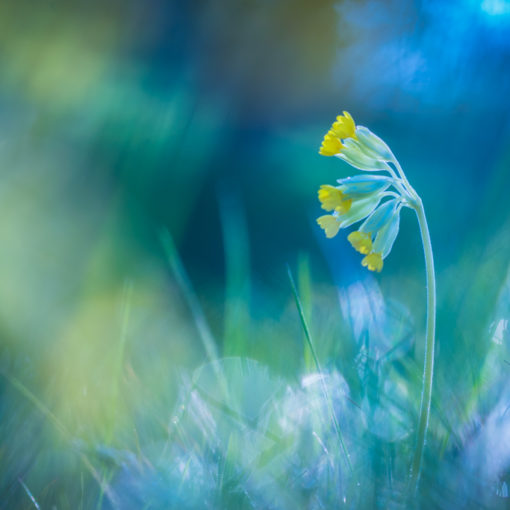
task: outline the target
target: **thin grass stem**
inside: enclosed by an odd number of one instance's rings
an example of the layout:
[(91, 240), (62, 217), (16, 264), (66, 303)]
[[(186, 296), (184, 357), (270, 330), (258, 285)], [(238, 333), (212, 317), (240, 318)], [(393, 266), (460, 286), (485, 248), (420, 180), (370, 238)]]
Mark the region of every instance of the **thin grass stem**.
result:
[(228, 386), (226, 378), (218, 363), (219, 355), (215, 340), (198, 299), (177, 251), (175, 244), (171, 235), (165, 228), (160, 231), (160, 239), (168, 261), (172, 270), (178, 286), (183, 294), (194, 320), (208, 360), (212, 367), (226, 401), (230, 402)]
[(346, 446), (332, 403), (330, 396), (323, 378), (323, 374), (320, 363), (315, 350), (311, 335), (304, 313), (303, 309), (290, 267), (287, 267), (288, 275), (290, 282), (292, 291), (300, 318), (305, 335), (308, 344), (317, 370), (320, 376), (321, 385), (322, 389), (334, 427), (351, 474), (354, 471), (350, 460), (350, 455)]
[(34, 506), (37, 510), (40, 510), (40, 507), (36, 500), (27, 486), (20, 477), (19, 479), (18, 477), (18, 481), (25, 491), (32, 502)]

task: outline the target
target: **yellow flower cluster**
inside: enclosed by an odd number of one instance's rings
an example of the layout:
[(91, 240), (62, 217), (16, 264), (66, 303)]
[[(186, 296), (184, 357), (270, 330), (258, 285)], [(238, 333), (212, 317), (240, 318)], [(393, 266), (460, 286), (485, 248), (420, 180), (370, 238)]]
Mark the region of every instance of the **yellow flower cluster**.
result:
[[(367, 172), (387, 171), (390, 175), (379, 175), (372, 173), (339, 180), (340, 186), (322, 185), (317, 193), (322, 209), (330, 213), (319, 217), (317, 222), (328, 238), (335, 237), (340, 230), (366, 218), (360, 229), (349, 234), (348, 239), (355, 250), (364, 255), (361, 263), (371, 271), (381, 272), (383, 265), (383, 260), (388, 254), (398, 233), (399, 228), (400, 196), (394, 192), (385, 192), (391, 186), (398, 186), (395, 175), (386, 163), (392, 160), (393, 156), (388, 146), (378, 137), (365, 127), (356, 125), (351, 115), (344, 110), (343, 115), (339, 115), (324, 137), (319, 153), (326, 156), (337, 156), (354, 167)], [(382, 202), (383, 197), (392, 196), (391, 200)]]

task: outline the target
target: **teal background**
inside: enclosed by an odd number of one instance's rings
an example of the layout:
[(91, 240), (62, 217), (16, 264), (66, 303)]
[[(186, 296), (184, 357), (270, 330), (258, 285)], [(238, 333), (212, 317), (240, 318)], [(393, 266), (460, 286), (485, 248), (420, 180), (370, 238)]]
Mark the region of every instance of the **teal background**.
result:
[[(390, 507), (399, 487), (388, 488), (385, 479), (405, 479), (419, 400), (425, 314), (425, 279), (422, 248), (413, 211), (403, 211), (400, 234), (380, 276), (367, 273), (342, 232), (332, 240), (326, 240), (314, 220), (321, 214), (316, 189), (356, 172), (342, 161), (317, 155), (321, 140), (336, 115), (345, 109), (389, 144), (425, 205), (435, 254), (438, 294), (437, 366), (430, 439), (419, 506), (447, 508), (451, 505), (505, 507), (510, 460), (506, 424), (508, 353), (510, 220), (507, 196), (510, 182), (510, 3), (504, 0), (359, 1), (249, 0), (36, 2), (7, 0), (0, 4), (0, 424), (0, 508), (34, 508), (34, 501), (43, 508), (197, 508), (330, 508), (347, 495), (351, 508)], [(392, 430), (351, 440), (367, 449), (355, 459), (372, 497), (361, 502), (342, 471), (342, 483), (310, 468), (306, 482), (282, 483), (270, 502), (257, 499), (265, 489), (246, 487), (246, 501), (234, 489), (240, 478), (178, 489), (168, 472), (176, 457), (156, 457), (163, 441), (198, 457), (189, 464), (195, 480), (220, 458), (237, 467), (236, 440), (210, 454), (207, 434), (193, 447), (169, 433), (192, 373), (212, 358), (234, 356), (258, 365), (225, 367), (228, 386), (244, 388), (239, 399), (259, 399), (281, 409), (307, 409), (306, 404), (278, 402), (281, 388), (297, 388), (315, 368), (294, 303), (286, 266), (293, 272), (321, 364), (330, 377), (343, 377), (351, 399), (373, 410), (377, 404), (389, 412), (373, 430)], [(395, 399), (379, 400), (385, 380), (406, 391), (404, 433), (395, 433)], [(471, 480), (483, 480), (482, 485), (458, 501), (453, 487), (470, 487)], [(360, 428), (357, 418), (345, 418), (348, 443)], [(360, 358), (367, 355), (370, 378), (360, 375)], [(330, 421), (326, 411), (317, 432)], [(194, 423), (182, 427), (192, 437)]]

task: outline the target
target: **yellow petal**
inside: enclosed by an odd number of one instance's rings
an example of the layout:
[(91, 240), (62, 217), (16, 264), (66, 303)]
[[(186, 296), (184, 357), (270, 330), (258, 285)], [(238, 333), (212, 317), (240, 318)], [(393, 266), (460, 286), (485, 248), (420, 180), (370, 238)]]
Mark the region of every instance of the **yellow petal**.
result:
[(340, 226), (340, 222), (334, 216), (330, 215), (325, 215), (318, 218), (317, 222), (319, 225), (325, 232), (327, 238), (332, 238), (338, 233)]
[(339, 153), (343, 146), (340, 139), (336, 135), (335, 133), (330, 130), (324, 137), (322, 144), (319, 150), (319, 154), (327, 156), (333, 156)]
[(350, 242), (354, 249), (360, 253), (365, 255), (369, 254), (372, 250), (372, 243), (371, 234), (364, 232), (357, 231), (349, 233), (348, 240)]
[(363, 266), (368, 268), (370, 271), (374, 271), (381, 272), (383, 265), (383, 261), (382, 257), (380, 253), (371, 253), (363, 258), (362, 263)]
[(356, 127), (353, 117), (351, 116), (349, 112), (345, 111), (343, 111), (343, 115), (346, 120), (345, 122), (347, 122), (353, 133), (354, 134)]
[(337, 116), (336, 120), (333, 124), (331, 130), (337, 137), (341, 139), (350, 138), (355, 138), (355, 132), (356, 128), (355, 123), (352, 117), (348, 112), (344, 111), (342, 115)]
[(321, 206), (324, 210), (329, 211), (335, 210), (340, 214), (346, 213), (350, 208), (352, 203), (352, 199), (348, 199), (342, 191), (337, 188), (333, 186), (327, 185), (322, 185), (318, 192), (318, 197), (322, 205)]

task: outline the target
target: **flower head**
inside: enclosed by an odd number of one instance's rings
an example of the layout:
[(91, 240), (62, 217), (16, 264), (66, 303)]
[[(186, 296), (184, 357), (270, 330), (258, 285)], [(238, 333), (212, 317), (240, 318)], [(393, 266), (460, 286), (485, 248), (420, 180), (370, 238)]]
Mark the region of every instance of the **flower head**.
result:
[(332, 125), (324, 137), (318, 154), (329, 156), (337, 156), (356, 168), (367, 171), (378, 171), (387, 169), (387, 162), (392, 160), (393, 155), (386, 143), (364, 126), (356, 126), (352, 117), (348, 112), (344, 111), (342, 115), (337, 116), (336, 120)]
[[(349, 234), (348, 239), (354, 249), (363, 255), (362, 265), (372, 271), (381, 272), (383, 265), (383, 261), (391, 250), (399, 230), (399, 218), (402, 205), (408, 205), (413, 196), (408, 194), (405, 183), (397, 176), (388, 163), (395, 163), (394, 156), (385, 142), (365, 127), (356, 125), (351, 115), (344, 111), (343, 115), (339, 115), (323, 139), (319, 154), (330, 156), (334, 155), (358, 169), (368, 172), (386, 172), (390, 175), (376, 175), (368, 173), (338, 180), (338, 186), (322, 185), (317, 193), (322, 209), (331, 213), (318, 218), (317, 222), (328, 238), (332, 238), (342, 229), (364, 220), (359, 229)], [(392, 185), (395, 191), (387, 191)]]

